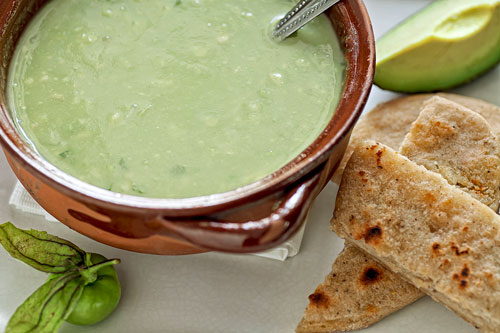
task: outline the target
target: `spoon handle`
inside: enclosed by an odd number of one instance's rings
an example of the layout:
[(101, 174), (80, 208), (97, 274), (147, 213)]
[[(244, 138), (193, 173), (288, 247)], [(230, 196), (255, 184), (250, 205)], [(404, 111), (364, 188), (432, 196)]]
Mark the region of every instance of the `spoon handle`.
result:
[(277, 24), (273, 32), (273, 38), (279, 41), (283, 40), (329, 8), (341, 0), (300, 0)]

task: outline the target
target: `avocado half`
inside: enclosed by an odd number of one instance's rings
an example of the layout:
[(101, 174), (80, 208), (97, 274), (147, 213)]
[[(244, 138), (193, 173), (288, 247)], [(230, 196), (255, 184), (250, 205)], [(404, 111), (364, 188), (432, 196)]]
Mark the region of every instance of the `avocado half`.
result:
[(374, 83), (383, 89), (402, 92), (427, 92), (448, 89), (467, 82), (491, 68), (500, 61), (500, 0), (437, 0), (401, 23), (379, 39), (376, 46), (377, 54), (377, 61)]

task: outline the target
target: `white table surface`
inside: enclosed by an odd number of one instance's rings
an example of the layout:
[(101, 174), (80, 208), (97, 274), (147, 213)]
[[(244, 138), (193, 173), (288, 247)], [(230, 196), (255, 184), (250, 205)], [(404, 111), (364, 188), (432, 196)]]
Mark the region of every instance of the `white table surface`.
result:
[[(184, 332), (250, 332), (293, 332), (308, 302), (307, 297), (324, 278), (329, 271), (335, 257), (343, 247), (343, 241), (328, 230), (335, 194), (335, 186), (331, 183), (317, 199), (311, 212), (301, 251), (297, 257), (281, 262), (252, 256), (228, 255), (214, 253), (186, 256), (155, 256), (132, 253), (103, 245), (74, 232), (62, 224), (46, 222), (42, 218), (24, 215), (13, 211), (7, 206), (8, 198), (15, 183), (15, 178), (2, 155), (0, 159), (0, 222), (11, 220), (19, 227), (41, 229), (72, 241), (87, 250), (122, 259), (122, 263), (117, 268), (123, 288), (123, 296), (118, 308), (107, 320), (95, 326), (85, 328), (64, 324), (59, 332), (104, 332), (108, 333), (165, 332), (179, 333)], [(475, 332), (473, 328), (451, 312), (427, 297), (389, 317), (365, 331), (369, 333), (382, 332), (451, 332), (456, 333)], [(0, 333), (4, 330), (6, 323), (18, 305), (44, 281), (45, 275), (9, 257), (4, 250), (0, 250)], [(366, 0), (377, 37), (408, 15), (427, 4), (430, 0)], [(475, 81), (454, 91), (462, 94), (479, 98), (500, 105), (500, 66)], [(397, 95), (374, 88), (366, 110)]]

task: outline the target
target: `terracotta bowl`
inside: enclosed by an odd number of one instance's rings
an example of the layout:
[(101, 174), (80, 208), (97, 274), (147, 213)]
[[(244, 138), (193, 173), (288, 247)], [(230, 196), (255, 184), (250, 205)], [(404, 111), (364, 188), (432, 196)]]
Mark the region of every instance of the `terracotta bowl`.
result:
[(324, 131), (301, 155), (278, 171), (259, 181), (230, 192), (201, 197), (182, 199), (152, 199), (114, 193), (85, 183), (61, 171), (43, 159), (27, 145), (16, 131), (5, 103), (5, 95), (8, 67), (15, 45), (25, 26), (45, 1), (41, 0), (0, 0), (0, 141), (12, 169), (20, 181), (38, 203), (57, 219), (71, 228), (102, 243), (128, 250), (156, 254), (187, 254), (213, 250), (238, 253), (261, 251), (276, 246), (291, 237), (303, 223), (314, 199), (327, 183), (335, 170), (344, 153), (352, 129), (360, 115), (370, 92), (374, 72), (375, 50), (373, 33), (367, 12), (361, 0), (343, 0), (327, 13), (337, 34), (342, 42), (348, 64), (343, 96), (334, 115)]

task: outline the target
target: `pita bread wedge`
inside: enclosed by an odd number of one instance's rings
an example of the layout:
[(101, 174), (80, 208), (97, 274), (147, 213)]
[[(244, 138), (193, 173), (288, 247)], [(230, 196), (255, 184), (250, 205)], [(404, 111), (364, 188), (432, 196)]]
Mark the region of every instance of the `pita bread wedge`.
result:
[(459, 95), (446, 93), (440, 93), (436, 94), (420, 94), (402, 97), (380, 104), (362, 117), (355, 127), (351, 136), (351, 141), (341, 162), (332, 179), (339, 185), (343, 170), (352, 152), (352, 148), (354, 143), (369, 139), (385, 144), (395, 150), (399, 149), (406, 135), (410, 130), (412, 124), (418, 117), (425, 101), (435, 96), (439, 96), (450, 100), (478, 113), (486, 119), (492, 130), (495, 135), (500, 139), (500, 108), (494, 105), (481, 100)]
[(424, 106), (418, 118), (413, 124), (401, 147), (400, 152), (414, 162), (442, 175), (449, 183), (458, 187), (494, 210), (498, 211), (500, 196), (500, 149), (497, 138), (493, 135), (489, 125), (483, 117), (458, 104), (440, 97), (434, 97), (424, 102)]
[(351, 158), (347, 164), (337, 198), (332, 227), (339, 235), (373, 256), (377, 260), (438, 301), (457, 313), (476, 327), (485, 331), (500, 332), (500, 217), (488, 207), (446, 181), (443, 177), (416, 164), (387, 146), (371, 141), (366, 141), (355, 146)]
[(396, 274), (388, 270), (355, 246), (346, 243), (345, 247), (332, 266), (332, 272), (327, 275), (324, 282), (317, 287), (314, 293), (309, 296), (310, 302), (295, 332), (300, 333), (350, 331), (364, 328), (376, 322), (393, 312), (395, 307), (401, 308), (400, 304), (408, 305), (424, 295), (415, 287), (403, 280)]
[[(369, 326), (425, 295), (396, 274), (386, 269), (360, 250), (347, 243), (345, 248), (336, 259), (331, 272), (310, 297), (310, 302), (298, 327), (296, 332), (324, 332), (358, 330)], [(454, 179), (457, 173), (464, 177), (463, 183), (469, 183), (476, 168), (484, 171), (484, 166), (481, 160), (484, 152), (483, 145), (464, 140), (470, 144), (462, 148), (464, 138), (481, 138), (491, 144), (490, 154), (499, 166), (498, 145), (486, 122), (482, 117), (443, 98), (435, 97), (426, 101), (426, 106), (412, 126), (402, 145), (411, 154), (410, 159), (418, 158), (420, 164), (426, 162), (432, 166), (436, 172), (449, 170), (450, 179)], [(437, 149), (451, 148), (456, 153), (458, 147), (469, 156), (479, 156), (479, 159), (472, 159), (477, 163), (467, 163), (457, 171), (449, 166), (453, 164), (455, 157), (453, 153), (435, 154), (431, 146), (435, 145)], [(477, 198), (487, 204), (497, 202), (491, 208), (497, 210), (498, 200), (493, 200), (500, 195), (498, 184), (500, 177), (496, 180), (485, 184), (486, 191), (478, 193)], [(428, 138), (429, 127), (436, 121), (440, 121), (443, 125), (454, 126), (460, 125), (459, 132), (452, 136), (446, 131), (432, 131), (432, 142), (428, 142), (428, 146), (422, 147), (417, 140), (421, 137)], [(324, 297), (329, 299), (327, 306), (320, 302)], [(367, 278), (367, 274), (376, 277), (372, 279)], [(489, 174), (486, 169), (485, 174)]]

